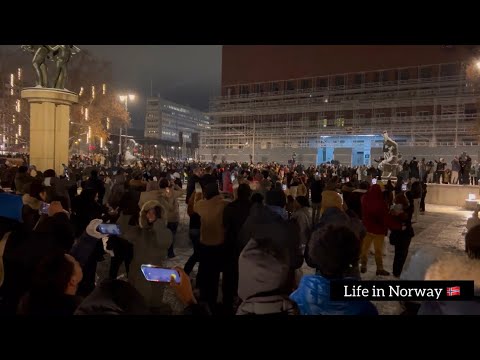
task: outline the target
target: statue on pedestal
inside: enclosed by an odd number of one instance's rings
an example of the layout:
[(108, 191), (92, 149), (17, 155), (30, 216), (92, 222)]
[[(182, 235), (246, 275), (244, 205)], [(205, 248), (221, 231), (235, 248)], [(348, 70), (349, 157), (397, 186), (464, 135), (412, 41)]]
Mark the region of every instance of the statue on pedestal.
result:
[(74, 45), (22, 45), (21, 48), (25, 51), (30, 52), (34, 54), (32, 61), (36, 76), (36, 86), (48, 88), (48, 75), (46, 61), (47, 59), (55, 61), (56, 65), (55, 77), (53, 81), (52, 87), (58, 89), (64, 89), (67, 77), (67, 65), (73, 55), (77, 53), (81, 50)]
[(398, 144), (392, 139), (388, 135), (387, 131), (384, 131), (383, 134), (384, 141), (383, 150), (383, 160), (379, 163), (378, 168), (383, 172), (385, 177), (397, 176), (397, 172), (401, 170), (400, 158), (401, 158), (398, 152)]

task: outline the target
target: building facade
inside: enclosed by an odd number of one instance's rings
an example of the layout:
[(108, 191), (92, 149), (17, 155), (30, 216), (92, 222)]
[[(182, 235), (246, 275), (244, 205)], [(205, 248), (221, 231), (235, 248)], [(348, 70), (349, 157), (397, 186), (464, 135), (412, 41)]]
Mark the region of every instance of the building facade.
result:
[(222, 77), (222, 95), (211, 99), (210, 108), (213, 124), (202, 131), (200, 145), (200, 159), (209, 161), (215, 156), (219, 159), (224, 157), (229, 161), (272, 161), (286, 163), (295, 154), (296, 160), (308, 164), (317, 164), (332, 160), (354, 165), (369, 164), (381, 155), (383, 141), (381, 135), (385, 129), (399, 144), (403, 157), (409, 160), (412, 156), (431, 158), (443, 157), (448, 159), (464, 151), (477, 160), (479, 139), (477, 108), (477, 96), (466, 75), (466, 67), (472, 60), (472, 48), (451, 46), (225, 46), (223, 50)]
[(183, 136), (182, 144), (192, 143), (195, 139), (194, 133), (199, 133), (204, 129), (208, 129), (210, 125), (210, 118), (202, 112), (183, 105), (180, 105), (159, 97), (152, 97), (147, 99), (147, 103), (144, 138), (149, 138), (178, 143), (180, 142), (180, 135)]

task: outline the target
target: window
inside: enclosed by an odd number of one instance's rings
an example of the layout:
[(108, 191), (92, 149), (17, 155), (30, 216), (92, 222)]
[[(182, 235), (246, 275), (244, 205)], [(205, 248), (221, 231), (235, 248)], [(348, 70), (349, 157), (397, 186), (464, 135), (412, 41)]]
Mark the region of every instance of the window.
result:
[(408, 69), (402, 69), (404, 70), (399, 70), (398, 75), (398, 80), (403, 81), (405, 81), (409, 79), (409, 73)]
[(308, 89), (312, 88), (312, 81), (309, 79), (305, 79), (301, 80), (301, 88), (304, 89)]
[(157, 106), (159, 105), (159, 101), (157, 100), (149, 100), (147, 104), (150, 106)]
[(327, 127), (328, 123), (328, 121), (325, 117), (325, 119), (323, 119), (323, 127)]
[(458, 70), (459, 68), (457, 64), (444, 64), (446, 65), (441, 65), (441, 70), (440, 68), (441, 76), (454, 76), (458, 74)]
[(361, 85), (364, 81), (364, 74), (355, 74), (354, 79), (354, 84), (357, 85)]
[(384, 118), (385, 116), (385, 114), (383, 113), (376, 113), (375, 116), (377, 118)]
[(388, 71), (383, 71), (379, 74), (381, 74), (381, 82), (385, 82), (389, 81), (389, 76)]
[(417, 116), (428, 116), (430, 115), (430, 111), (419, 111), (418, 113), (417, 111)]
[(316, 87), (319, 88), (324, 88), (328, 87), (328, 78), (317, 78), (316, 81)]
[(344, 77), (342, 76), (336, 76), (335, 79), (335, 85), (338, 86), (343, 86), (344, 84)]
[(396, 115), (398, 117), (406, 117), (407, 115), (407, 113), (405, 112), (397, 112)]
[(255, 93), (259, 94), (263, 93), (263, 85), (261, 84), (255, 84)]
[(432, 68), (430, 67), (425, 67), (420, 69), (420, 78), (423, 79), (427, 79), (432, 77)]
[(291, 91), (295, 89), (294, 81), (287, 81), (286, 88), (287, 91)]
[(249, 89), (248, 85), (242, 85), (240, 89), (240, 94), (244, 95), (248, 95), (249, 93)]
[(280, 91), (280, 87), (279, 83), (274, 82), (274, 83), (271, 84), (271, 91), (276, 92)]

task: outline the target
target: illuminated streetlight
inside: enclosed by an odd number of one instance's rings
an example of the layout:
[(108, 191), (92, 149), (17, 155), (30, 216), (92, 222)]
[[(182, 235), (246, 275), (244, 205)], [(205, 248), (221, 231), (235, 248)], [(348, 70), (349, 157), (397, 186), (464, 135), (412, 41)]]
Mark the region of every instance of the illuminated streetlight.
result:
[(476, 65), (479, 70), (480, 68), (480, 61), (478, 61), (477, 63), (476, 61)]
[[(124, 103), (125, 107), (125, 109), (127, 112), (128, 114), (128, 100), (132, 101), (135, 100), (136, 96), (133, 94), (121, 94), (123, 95), (119, 95), (119, 97), (120, 101)], [(119, 155), (123, 154), (122, 153), (122, 127), (120, 127), (119, 132), (120, 132), (119, 137)]]

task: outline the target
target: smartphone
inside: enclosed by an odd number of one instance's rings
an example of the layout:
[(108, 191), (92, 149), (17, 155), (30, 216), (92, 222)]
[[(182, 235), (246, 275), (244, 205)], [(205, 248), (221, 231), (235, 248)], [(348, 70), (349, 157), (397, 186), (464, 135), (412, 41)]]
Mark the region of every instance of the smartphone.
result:
[(104, 224), (100, 224), (97, 228), (97, 231), (101, 233), (101, 234), (110, 235), (121, 235), (120, 226), (116, 224), (108, 224), (102, 223)]
[(348, 183), (349, 181), (350, 183), (350, 180), (348, 176), (345, 181)]
[(372, 182), (372, 185), (377, 184), (377, 179), (375, 178), (373, 178), (371, 182)]
[(282, 185), (282, 190), (285, 191), (287, 190), (287, 185), (285, 184)]
[(233, 174), (230, 176), (231, 182), (235, 181), (235, 177)]
[(402, 184), (401, 190), (403, 191), (407, 191), (407, 185), (406, 184)]
[(43, 202), (42, 202), (40, 210), (41, 214), (48, 214), (48, 209), (49, 211), (50, 204)]
[(342, 178), (341, 181), (342, 184), (345, 183), (345, 179)]
[(169, 268), (162, 268), (154, 265), (146, 264), (141, 265), (141, 270), (144, 276), (147, 281), (156, 282), (170, 283), (172, 276), (177, 284), (181, 283), (180, 282), (180, 275), (177, 270)]
[(195, 192), (198, 193), (202, 193), (202, 188), (200, 184), (200, 183), (197, 182), (195, 185)]

